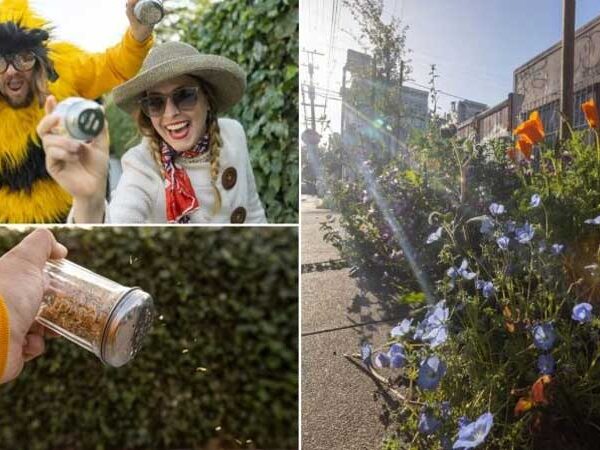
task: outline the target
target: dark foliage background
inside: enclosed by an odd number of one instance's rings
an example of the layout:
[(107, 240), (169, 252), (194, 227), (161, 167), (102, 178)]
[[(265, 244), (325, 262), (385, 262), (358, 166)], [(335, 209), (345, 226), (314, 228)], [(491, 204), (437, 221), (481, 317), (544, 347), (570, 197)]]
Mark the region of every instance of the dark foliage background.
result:
[[(215, 438), (231, 444), (231, 448), (296, 448), (298, 416), (298, 238), (296, 229), (286, 228), (96, 228), (92, 230), (58, 229), (54, 233), (70, 250), (69, 259), (125, 285), (141, 287), (153, 296), (157, 312), (154, 325), (140, 353), (130, 364), (118, 369), (104, 367), (95, 356), (64, 339), (49, 340), (46, 355), (28, 363), (20, 379), (0, 388), (0, 449), (177, 449), (200, 448)], [(24, 237), (23, 233), (0, 228), (0, 253), (4, 252)]]

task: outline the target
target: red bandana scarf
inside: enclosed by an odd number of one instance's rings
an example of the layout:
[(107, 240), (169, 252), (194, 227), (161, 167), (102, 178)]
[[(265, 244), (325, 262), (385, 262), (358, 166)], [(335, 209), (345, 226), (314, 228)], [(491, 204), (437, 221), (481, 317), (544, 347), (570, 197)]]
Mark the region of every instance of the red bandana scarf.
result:
[(190, 220), (190, 215), (197, 210), (200, 206), (186, 170), (178, 165), (175, 160), (178, 158), (184, 158), (188, 159), (197, 157), (207, 152), (209, 148), (209, 137), (207, 133), (193, 149), (179, 153), (163, 141), (161, 144), (161, 158), (165, 174), (166, 212), (168, 223), (188, 223)]

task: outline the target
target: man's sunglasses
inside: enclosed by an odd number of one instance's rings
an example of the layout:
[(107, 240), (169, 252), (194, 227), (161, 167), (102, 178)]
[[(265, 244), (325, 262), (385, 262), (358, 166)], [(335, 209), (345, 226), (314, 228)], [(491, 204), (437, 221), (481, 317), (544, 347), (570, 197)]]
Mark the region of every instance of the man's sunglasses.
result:
[(6, 72), (10, 64), (18, 71), (23, 72), (31, 70), (35, 65), (37, 61), (36, 55), (32, 52), (22, 52), (17, 54), (11, 55), (0, 55), (0, 75)]
[(142, 111), (149, 117), (159, 117), (164, 113), (169, 97), (171, 99), (175, 107), (180, 111), (192, 110), (197, 104), (200, 87), (196, 86), (194, 87), (182, 87), (175, 90), (170, 94), (149, 94), (139, 100)]

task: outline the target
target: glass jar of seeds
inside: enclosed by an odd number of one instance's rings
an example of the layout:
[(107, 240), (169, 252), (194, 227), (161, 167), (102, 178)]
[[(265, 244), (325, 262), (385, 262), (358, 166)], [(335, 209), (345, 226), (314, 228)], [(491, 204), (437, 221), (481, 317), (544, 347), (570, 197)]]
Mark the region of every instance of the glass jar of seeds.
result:
[(153, 315), (153, 303), (150, 295), (138, 288), (126, 287), (99, 275), (67, 260), (56, 260), (47, 262), (44, 271), (49, 280), (38, 315), (37, 320), (45, 326), (97, 355), (106, 364), (117, 368), (130, 361), (140, 349), (142, 341), (151, 326)]

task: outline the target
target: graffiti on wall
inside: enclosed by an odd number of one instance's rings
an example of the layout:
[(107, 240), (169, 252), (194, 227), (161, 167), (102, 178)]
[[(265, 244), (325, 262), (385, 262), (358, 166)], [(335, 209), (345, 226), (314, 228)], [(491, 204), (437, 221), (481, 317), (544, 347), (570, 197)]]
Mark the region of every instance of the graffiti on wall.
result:
[(581, 80), (594, 78), (600, 75), (600, 26), (580, 38), (577, 43), (580, 51), (576, 53), (575, 69), (575, 73), (580, 75)]
[[(561, 48), (557, 47), (554, 51), (542, 57), (538, 61), (534, 60), (521, 70), (515, 71), (514, 78), (515, 93), (521, 95), (523, 104), (533, 104), (545, 99), (549, 101), (558, 96), (560, 92), (561, 66)], [(583, 34), (577, 37), (575, 44), (575, 54), (574, 81), (575, 85), (581, 87), (597, 82), (600, 77), (600, 18), (597, 23)]]

